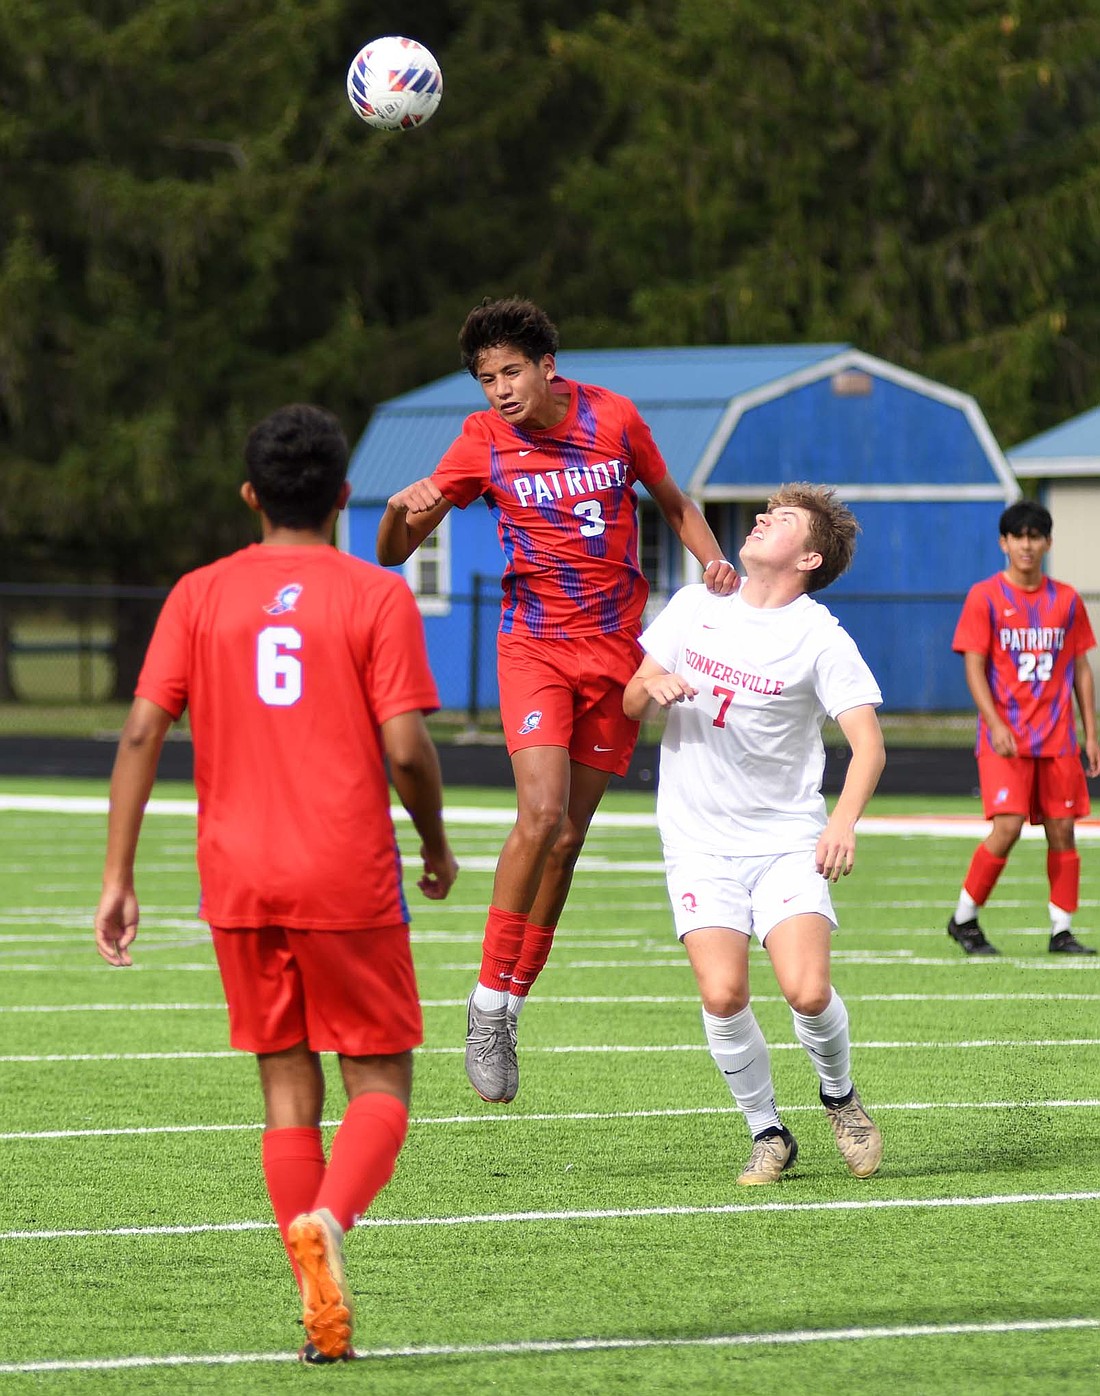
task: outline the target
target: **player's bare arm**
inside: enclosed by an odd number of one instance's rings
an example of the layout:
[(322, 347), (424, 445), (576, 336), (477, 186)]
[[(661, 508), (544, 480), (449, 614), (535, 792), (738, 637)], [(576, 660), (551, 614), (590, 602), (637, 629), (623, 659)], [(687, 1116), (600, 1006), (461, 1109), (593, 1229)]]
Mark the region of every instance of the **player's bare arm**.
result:
[(817, 844), (816, 865), (819, 872), (834, 883), (840, 876), (849, 874), (854, 866), (856, 841), (855, 827), (875, 790), (885, 764), (884, 741), (875, 709), (872, 705), (861, 705), (838, 715), (837, 721), (850, 747), (851, 755), (842, 790)]
[(985, 673), (986, 657), (983, 653), (968, 650), (964, 655), (964, 668), (967, 685), (976, 708), (988, 727), (995, 752), (1003, 757), (1013, 757), (1017, 755), (1017, 747), (1015, 735), (997, 708)]
[(685, 547), (693, 554), (703, 568), (703, 580), (709, 590), (719, 595), (727, 595), (737, 590), (740, 579), (733, 564), (723, 557), (721, 548), (698, 506), (680, 489), (671, 476), (666, 474), (661, 481), (647, 487), (666, 521)]
[(434, 530), (453, 505), (428, 478), (417, 481), (390, 497), (380, 522), (376, 542), (376, 557), (383, 566), (401, 565)]
[(123, 728), (113, 770), (110, 789), (107, 846), (101, 895), (94, 922), (97, 952), (110, 964), (121, 968), (132, 964), (129, 948), (136, 936), (139, 920), (139, 907), (134, 884), (134, 864), (145, 806), (154, 783), (163, 741), (173, 719), (167, 711), (146, 699), (136, 697)]
[(417, 886), (428, 899), (441, 900), (447, 896), (457, 877), (458, 867), (444, 830), (442, 815), (442, 785), (438, 755), (419, 710), (393, 716), (382, 724), (381, 733), (393, 784), (421, 839), (420, 854), (424, 870)]
[(1097, 726), (1094, 678), (1087, 654), (1076, 655), (1074, 673), (1074, 691), (1081, 717), (1084, 733), (1084, 749), (1087, 773), (1090, 779), (1100, 775), (1100, 743), (1097, 738)]
[(648, 655), (625, 687), (623, 699), (623, 710), (627, 716), (640, 721), (675, 703), (693, 699), (699, 691), (681, 676), (667, 671)]

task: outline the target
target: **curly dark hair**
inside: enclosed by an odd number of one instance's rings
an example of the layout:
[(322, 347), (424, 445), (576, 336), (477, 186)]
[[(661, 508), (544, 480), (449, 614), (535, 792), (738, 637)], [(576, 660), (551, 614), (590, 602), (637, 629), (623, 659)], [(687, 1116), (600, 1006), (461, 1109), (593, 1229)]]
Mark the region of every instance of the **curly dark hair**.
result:
[(999, 532), (1001, 537), (1012, 536), (1019, 537), (1032, 532), (1044, 538), (1052, 537), (1052, 515), (1044, 506), (1033, 500), (1019, 500), (1004, 510), (999, 521)]
[(349, 456), (348, 444), (339, 420), (329, 411), (307, 404), (290, 404), (275, 411), (252, 427), (243, 450), (247, 473), (265, 517), (275, 526), (296, 529), (319, 529), (334, 508), (347, 472)]
[(808, 538), (809, 547), (822, 555), (822, 565), (807, 575), (807, 592), (821, 591), (849, 569), (854, 556), (856, 540), (860, 527), (854, 515), (839, 499), (831, 487), (801, 482), (783, 484), (769, 499), (767, 505), (769, 511), (781, 507), (805, 509), (810, 516)]
[(485, 350), (507, 345), (517, 347), (531, 362), (538, 363), (545, 354), (556, 355), (559, 344), (558, 331), (544, 311), (529, 300), (513, 297), (495, 300), (487, 297), (469, 313), (458, 336), (463, 365), (472, 376), (477, 377), (479, 358)]

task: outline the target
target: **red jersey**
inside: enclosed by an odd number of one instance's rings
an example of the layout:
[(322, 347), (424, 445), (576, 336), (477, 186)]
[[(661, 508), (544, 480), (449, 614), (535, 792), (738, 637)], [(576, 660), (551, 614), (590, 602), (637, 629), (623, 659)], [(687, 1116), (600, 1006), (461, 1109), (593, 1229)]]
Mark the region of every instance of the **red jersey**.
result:
[[(1014, 587), (1003, 571), (974, 585), (969, 592), (954, 634), (953, 650), (985, 655), (985, 673), (998, 711), (1015, 735), (1020, 756), (1036, 757), (1071, 755), (1078, 751), (1073, 687), (1076, 657), (1095, 646), (1096, 640), (1082, 599), (1072, 587), (1046, 577), (1034, 592)], [(977, 752), (994, 750), (987, 724), (978, 716)]]
[(190, 706), (198, 812), (198, 858), (204, 919), (220, 928), (279, 926), (295, 929), (345, 930), (407, 922), (379, 725), (401, 713), (439, 707), (416, 603), (402, 578), (325, 546), (252, 546), (182, 577), (164, 603), (135, 692), (177, 717)]
[(489, 409), (468, 416), (461, 435), (448, 450), (431, 478), (446, 498), (461, 509), (483, 496), (495, 516), (505, 557), (501, 631), (554, 639), (626, 631), (637, 633), (649, 589), (638, 561), (637, 499), (633, 483), (656, 484), (667, 474), (667, 466), (637, 408), (629, 399), (602, 388), (555, 378), (557, 389), (571, 396), (564, 420), (550, 429), (527, 429), (509, 424)]

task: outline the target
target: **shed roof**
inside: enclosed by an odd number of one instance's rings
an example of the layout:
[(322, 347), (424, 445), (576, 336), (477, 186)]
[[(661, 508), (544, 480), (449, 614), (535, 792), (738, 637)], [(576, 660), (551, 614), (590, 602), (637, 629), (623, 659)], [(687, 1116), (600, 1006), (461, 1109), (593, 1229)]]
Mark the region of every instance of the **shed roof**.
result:
[[(979, 443), (986, 484), (970, 478), (955, 485), (970, 497), (987, 491), (991, 497), (1016, 497), (1019, 487), (973, 399), (841, 343), (801, 345), (723, 346), (572, 351), (558, 355), (558, 371), (566, 378), (601, 385), (632, 398), (647, 421), (677, 483), (698, 497), (707, 492), (707, 483), (745, 413), (848, 369), (870, 374), (962, 412)], [(460, 371), (380, 404), (353, 452), (350, 469), (353, 504), (379, 503), (416, 478), (429, 474), (461, 429), (465, 416), (484, 407), (484, 397), (470, 374)], [(890, 497), (908, 486), (889, 481), (859, 484), (845, 491), (846, 497)]]
[(1100, 475), (1100, 406), (1013, 447), (1005, 454), (1019, 476), (1039, 478), (1056, 477), (1088, 477)]

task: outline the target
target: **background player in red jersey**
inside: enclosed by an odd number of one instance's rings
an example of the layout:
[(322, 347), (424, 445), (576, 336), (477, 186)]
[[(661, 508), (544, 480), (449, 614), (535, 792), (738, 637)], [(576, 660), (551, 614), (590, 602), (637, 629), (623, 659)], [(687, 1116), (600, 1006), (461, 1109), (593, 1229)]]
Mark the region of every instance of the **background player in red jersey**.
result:
[(947, 932), (970, 955), (996, 955), (977, 920), (1020, 836), (1025, 820), (1045, 826), (1052, 953), (1095, 954), (1072, 935), (1071, 918), (1078, 905), (1080, 859), (1075, 846), (1074, 821), (1089, 814), (1090, 805), (1078, 744), (1073, 703), (1075, 697), (1084, 729), (1086, 766), (1090, 777), (1100, 774), (1094, 682), (1086, 653), (1096, 642), (1081, 596), (1071, 587), (1043, 576), (1043, 560), (1051, 545), (1051, 513), (1033, 501), (1020, 501), (1006, 509), (1000, 519), (1000, 545), (1008, 563), (1003, 571), (971, 587), (956, 629), (952, 649), (963, 654), (968, 686), (978, 711), (977, 761), (985, 816), (993, 821), (991, 832), (975, 851)]
[(495, 515), (506, 560), (498, 654), (501, 716), (516, 783), (518, 816), (499, 857), (485, 932), (481, 970), (468, 1004), (466, 1071), (474, 1087), (485, 1100), (509, 1102), (517, 1091), (516, 1024), (532, 983), (545, 964), (587, 829), (612, 773), (626, 773), (639, 726), (622, 712), (622, 692), (642, 657), (637, 642), (648, 588), (638, 562), (635, 482), (643, 484), (680, 540), (702, 564), (708, 588), (724, 593), (734, 590), (738, 580), (701, 513), (674, 482), (647, 426), (631, 401), (608, 390), (563, 379), (556, 372), (557, 331), (544, 312), (527, 300), (486, 301), (470, 313), (459, 335), (463, 362), (484, 390), (489, 409), (472, 414), (432, 475), (407, 487), (390, 498), (376, 539), (379, 562), (402, 564), (450, 510), (483, 497)]
[[(189, 706), (194, 752), (202, 916), (209, 922), (228, 1004), (231, 1044), (256, 1054), (265, 1103), (262, 1159), (267, 1189), (302, 1292), (307, 1342), (299, 1356), (312, 1363), (350, 1357), (351, 1307), (343, 1269), (342, 1237), (391, 1176), (407, 1129), (413, 1049), (423, 1037), (384, 759), (422, 841), (424, 896), (445, 898), (458, 871), (442, 825), (439, 764), (422, 715), (439, 707), (416, 603), (403, 580), (331, 547), (334, 519), (347, 500), (348, 445), (336, 419), (316, 406), (284, 407), (254, 427), (246, 443), (244, 501), (261, 515), (263, 541), (182, 577), (165, 603), (146, 657), (113, 770), (103, 889), (95, 921), (97, 950), (111, 965), (126, 966), (139, 921), (133, 867), (142, 819), (167, 728)], [(320, 1128), (324, 1091), (321, 1051), (337, 1051), (349, 1102), (326, 1165)]]

